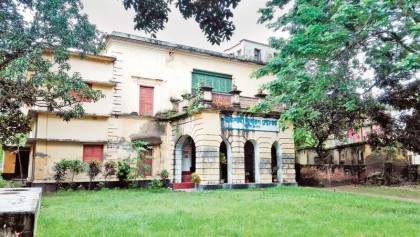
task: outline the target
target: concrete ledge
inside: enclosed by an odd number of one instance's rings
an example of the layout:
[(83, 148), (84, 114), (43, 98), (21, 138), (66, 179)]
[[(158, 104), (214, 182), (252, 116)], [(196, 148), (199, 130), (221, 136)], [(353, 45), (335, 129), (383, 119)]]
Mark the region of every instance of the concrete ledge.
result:
[(0, 189), (0, 236), (6, 237), (25, 236), (34, 236), (35, 232), (37, 217), (39, 210), (42, 190), (39, 188), (8, 188), (6, 189)]
[(298, 186), (296, 182), (290, 182), (288, 183), (280, 183), (282, 184), (276, 183), (253, 183), (233, 184), (225, 184), (205, 185), (200, 185), (196, 188), (201, 191), (209, 190), (228, 189), (240, 189), (259, 188), (266, 188), (284, 186)]

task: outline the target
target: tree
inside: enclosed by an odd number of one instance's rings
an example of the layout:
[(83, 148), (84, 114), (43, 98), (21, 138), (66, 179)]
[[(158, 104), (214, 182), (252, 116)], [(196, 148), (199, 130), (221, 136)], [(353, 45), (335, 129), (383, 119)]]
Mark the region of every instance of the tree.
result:
[(87, 172), (89, 177), (89, 181), (88, 190), (91, 190), (91, 184), (92, 182), (98, 174), (102, 172), (102, 168), (103, 164), (98, 161), (99, 160), (93, 159), (88, 163), (88, 170)]
[[(5, 144), (11, 143), (15, 134), (27, 134), (31, 128), (31, 122), (30, 117), (22, 112), (21, 107), (26, 106), (36, 106), (45, 108), (50, 112), (55, 112), (65, 120), (80, 117), (84, 114), (81, 98), (89, 98), (96, 101), (104, 96), (100, 91), (93, 90), (83, 83), (81, 76), (77, 73), (70, 75), (68, 73), (70, 66), (68, 62), (70, 55), (69, 50), (76, 51), (83, 57), (87, 54), (97, 54), (101, 49), (103, 36), (96, 30), (95, 26), (89, 23), (86, 15), (81, 13), (82, 5), (80, 0), (6, 0), (0, 2), (0, 143)], [(44, 56), (47, 50), (54, 55), (49, 59)], [(71, 91), (78, 92), (78, 99), (71, 95)]]
[(235, 27), (230, 19), (233, 15), (231, 9), (235, 9), (240, 1), (240, 0), (185, 0), (124, 0), (123, 4), (126, 10), (133, 9), (136, 13), (134, 20), (135, 24), (134, 30), (142, 30), (154, 37), (156, 32), (163, 29), (166, 22), (168, 22), (168, 15), (171, 10), (170, 7), (175, 1), (175, 6), (185, 19), (193, 18), (198, 23), (200, 28), (204, 33), (209, 41), (213, 44), (220, 44), (221, 41), (230, 39), (233, 34)]
[[(289, 11), (283, 16), (276, 18), (275, 11), (279, 8), (284, 9), (291, 0), (273, 1), (267, 1), (266, 8), (260, 9), (261, 17), (259, 23), (268, 23), (268, 27), (288, 32), (290, 37), (271, 39), (271, 43), (279, 52), (278, 56), (256, 73), (257, 77), (270, 74), (275, 75), (279, 78), (265, 86), (272, 94), (271, 99), (277, 102), (290, 103), (292, 107), (282, 115), (283, 124), (290, 122), (298, 128), (310, 130), (319, 144), (329, 133), (340, 138), (340, 132), (351, 127), (365, 118), (371, 118), (382, 126), (382, 133), (372, 135), (371, 143), (379, 145), (387, 145), (401, 141), (405, 149), (420, 152), (420, 94), (420, 81), (419, 77), (420, 59), (420, 25), (419, 4), (414, 1), (377, 1), (373, 0), (361, 1), (337, 0), (328, 1), (300, 0), (294, 1)], [(387, 108), (399, 112), (398, 116), (391, 116), (384, 112)]]

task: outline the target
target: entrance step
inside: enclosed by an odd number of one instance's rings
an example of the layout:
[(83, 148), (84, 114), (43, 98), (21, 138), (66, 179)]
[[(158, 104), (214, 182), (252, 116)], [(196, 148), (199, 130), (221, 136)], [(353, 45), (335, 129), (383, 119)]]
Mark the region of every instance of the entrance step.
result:
[(173, 188), (174, 190), (179, 189), (193, 189), (195, 188), (195, 184), (192, 182), (184, 182), (182, 183), (173, 183)]

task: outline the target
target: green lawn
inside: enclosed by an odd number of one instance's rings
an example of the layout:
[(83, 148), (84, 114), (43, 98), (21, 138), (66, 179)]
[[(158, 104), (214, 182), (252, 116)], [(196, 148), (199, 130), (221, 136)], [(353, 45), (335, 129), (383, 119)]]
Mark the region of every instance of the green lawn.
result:
[(420, 236), (420, 204), (354, 194), (324, 191), (310, 188), (284, 187), (268, 189), (217, 191), (187, 193), (170, 191), (156, 192), (145, 190), (115, 190), (71, 192), (63, 192), (43, 196), (37, 231), (38, 236), (231, 236)]
[(420, 201), (420, 185), (416, 185), (418, 186), (411, 186), (391, 187), (385, 187), (387, 186), (378, 187), (360, 186), (360, 191), (368, 193), (394, 196), (408, 198), (419, 199)]

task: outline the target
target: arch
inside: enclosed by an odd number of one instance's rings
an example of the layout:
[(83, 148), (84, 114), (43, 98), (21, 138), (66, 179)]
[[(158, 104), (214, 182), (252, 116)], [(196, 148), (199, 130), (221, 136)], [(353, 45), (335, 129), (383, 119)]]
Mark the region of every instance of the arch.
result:
[(221, 176), (221, 177), (219, 178), (224, 179), (225, 183), (232, 183), (232, 151), (230, 143), (227, 140), (223, 139), (221, 143), (219, 152), (222, 153), (224, 153), (226, 158), (226, 164), (224, 165), (220, 164)]
[(252, 183), (254, 182), (259, 184), (260, 180), (260, 167), (259, 162), (260, 164), (259, 150), (258, 143), (254, 140), (249, 140), (245, 142), (244, 147), (244, 160), (245, 176), (245, 180), (247, 180)]
[(195, 172), (196, 154), (196, 150), (195, 143), (192, 137), (188, 135), (183, 135), (177, 140), (175, 147), (175, 157), (174, 180), (175, 183), (181, 183), (184, 179), (188, 179), (191, 177), (184, 177), (189, 175), (193, 172)]
[[(273, 159), (275, 159), (275, 162), (277, 166), (276, 172), (277, 180), (278, 183), (282, 183), (283, 181), (282, 169), (283, 165), (282, 158), (282, 151), (280, 145), (277, 141), (275, 141), (272, 146), (272, 153), (271, 151), (272, 157), (272, 163), (273, 165)], [(272, 170), (274, 168), (272, 165)], [(274, 179), (273, 177), (273, 181), (274, 183)]]

